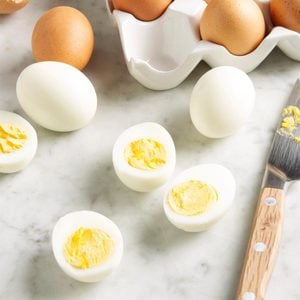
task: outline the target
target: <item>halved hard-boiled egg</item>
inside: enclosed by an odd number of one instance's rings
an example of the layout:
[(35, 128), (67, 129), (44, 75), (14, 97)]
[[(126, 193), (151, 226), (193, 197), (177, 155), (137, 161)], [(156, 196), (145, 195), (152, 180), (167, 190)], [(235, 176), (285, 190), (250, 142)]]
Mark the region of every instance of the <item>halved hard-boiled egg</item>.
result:
[(204, 231), (217, 222), (227, 211), (232, 206), (236, 188), (235, 179), (229, 170), (221, 165), (213, 164), (202, 164), (188, 169), (180, 174), (170, 185), (164, 198), (164, 211), (169, 221), (178, 228), (190, 232), (195, 232)]
[(91, 211), (76, 211), (68, 214), (59, 219), (54, 228), (52, 235), (52, 247), (55, 258), (58, 264), (63, 271), (73, 279), (83, 282), (96, 282), (101, 280), (112, 272), (120, 263), (123, 253), (123, 239), (120, 231), (116, 225), (109, 219), (101, 214)]
[(146, 122), (131, 127), (126, 130), (120, 135), (115, 144), (113, 150), (113, 163), (116, 173), (121, 181), (128, 187), (133, 190), (141, 192), (148, 192), (164, 184), (170, 177), (174, 170), (176, 162), (176, 153), (174, 143), (170, 135), (165, 128), (156, 123)]
[(28, 165), (35, 155), (37, 148), (37, 135), (35, 130), (30, 123), (23, 118), (17, 114), (11, 112), (5, 111), (0, 111), (0, 173), (10, 173), (17, 172), (23, 169)]

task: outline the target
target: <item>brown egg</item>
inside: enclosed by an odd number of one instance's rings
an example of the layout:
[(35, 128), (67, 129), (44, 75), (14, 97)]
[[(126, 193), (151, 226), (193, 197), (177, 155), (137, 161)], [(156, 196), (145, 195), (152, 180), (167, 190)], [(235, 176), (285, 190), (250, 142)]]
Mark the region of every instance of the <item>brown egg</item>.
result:
[(272, 21), (274, 25), (278, 26), (282, 26), (295, 31), (300, 32), (300, 1), (298, 0), (271, 0), (270, 3), (270, 9)]
[(0, 0), (0, 14), (9, 14), (14, 12), (24, 7), (29, 1), (30, 0)]
[(209, 3), (200, 21), (200, 33), (203, 40), (207, 40), (225, 46), (233, 55), (245, 55), (252, 51), (258, 46), (265, 36), (265, 23), (263, 14), (257, 4), (252, 0), (212, 0)]
[(60, 6), (49, 10), (39, 19), (34, 28), (32, 36), (32, 49), (33, 55), (36, 61), (57, 61), (69, 64), (81, 70), (86, 66), (91, 57), (94, 45), (94, 36), (92, 26), (86, 17), (79, 11), (73, 8), (64, 6)]
[(123, 11), (130, 13), (136, 17), (138, 19), (145, 21), (151, 21), (161, 16), (165, 11), (168, 7), (172, 1), (173, 0), (112, 0), (114, 8)]

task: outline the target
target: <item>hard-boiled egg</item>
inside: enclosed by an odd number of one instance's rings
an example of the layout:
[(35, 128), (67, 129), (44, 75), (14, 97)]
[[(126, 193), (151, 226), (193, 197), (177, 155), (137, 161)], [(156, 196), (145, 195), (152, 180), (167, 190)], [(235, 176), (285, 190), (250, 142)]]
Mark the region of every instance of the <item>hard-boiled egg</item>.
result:
[(164, 184), (170, 177), (174, 171), (176, 160), (176, 153), (174, 143), (169, 133), (159, 124), (150, 122), (146, 122), (130, 127), (121, 134), (115, 143), (113, 150), (113, 163), (116, 173), (121, 181), (129, 188), (141, 192), (148, 192)]
[(73, 279), (83, 282), (96, 282), (101, 280), (112, 272), (120, 263), (123, 253), (123, 241), (121, 233), (117, 226), (108, 218), (98, 213), (91, 211), (76, 211), (68, 214), (59, 219), (54, 228), (52, 235), (52, 247), (55, 258), (58, 264), (63, 271)]
[(81, 72), (75, 68), (67, 64), (59, 62), (39, 62), (31, 65), (24, 69), (19, 76), (16, 87), (17, 95), (20, 105), (29, 116), (38, 124), (46, 128), (54, 131), (65, 132), (79, 129), (87, 125), (95, 115), (97, 104), (97, 96), (94, 87), (88, 78)]
[(255, 89), (251, 80), (247, 74), (239, 69), (228, 66), (222, 66), (213, 69), (204, 74), (199, 80), (195, 86), (192, 93), (190, 103), (190, 113), (193, 124), (200, 133), (211, 138), (222, 138), (233, 134), (247, 121), (253, 110), (255, 102)]
[(6, 111), (0, 111), (0, 173), (11, 173), (19, 171), (25, 168), (30, 162), (33, 158), (36, 152), (37, 148), (37, 135), (35, 130), (30, 123), (20, 116), (14, 113)]
[(231, 206), (234, 198), (236, 187), (234, 177), (228, 169), (220, 165), (214, 164), (203, 164), (191, 168), (181, 173), (170, 185), (165, 195), (163, 204), (165, 213), (169, 221), (178, 228), (190, 232), (195, 232), (204, 231), (221, 219)]

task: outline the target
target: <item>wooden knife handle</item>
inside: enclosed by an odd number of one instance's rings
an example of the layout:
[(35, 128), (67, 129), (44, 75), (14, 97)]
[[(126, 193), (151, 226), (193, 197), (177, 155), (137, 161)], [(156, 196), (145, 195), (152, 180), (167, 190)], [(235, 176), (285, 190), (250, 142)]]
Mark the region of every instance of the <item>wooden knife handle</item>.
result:
[(277, 254), (282, 230), (284, 207), (284, 192), (280, 189), (264, 188), (261, 193), (260, 198), (258, 202), (256, 211), (252, 226), (252, 230), (245, 257), (238, 290), (236, 300), (264, 300), (266, 288), (271, 275)]

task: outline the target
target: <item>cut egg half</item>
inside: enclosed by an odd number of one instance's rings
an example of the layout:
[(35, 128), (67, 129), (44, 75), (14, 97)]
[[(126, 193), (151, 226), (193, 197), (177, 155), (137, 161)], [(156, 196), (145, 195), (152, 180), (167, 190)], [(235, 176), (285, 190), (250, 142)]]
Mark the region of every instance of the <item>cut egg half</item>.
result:
[(221, 219), (231, 206), (234, 198), (236, 187), (235, 179), (230, 171), (226, 168), (217, 164), (202, 164), (191, 168), (183, 172), (170, 184), (164, 197), (163, 205), (166, 216), (171, 223), (178, 228), (188, 232), (199, 232), (207, 229)]
[(174, 170), (176, 162), (176, 153), (174, 143), (170, 135), (165, 128), (156, 123), (150, 122), (146, 122), (131, 127), (124, 131), (118, 138), (114, 145), (112, 158), (115, 171), (121, 182), (131, 189), (140, 192), (148, 192), (157, 188), (164, 184), (171, 176)]
[(83, 282), (96, 282), (102, 280), (116, 269), (120, 263), (123, 253), (123, 239), (120, 231), (116, 225), (108, 218), (98, 213), (91, 211), (78, 211), (67, 214), (58, 220), (54, 228), (52, 235), (52, 247), (55, 258), (58, 264), (63, 271), (73, 279)]
[(11, 112), (5, 111), (0, 111), (0, 173), (10, 173), (17, 172), (25, 168), (31, 161), (35, 155), (37, 148), (38, 141), (36, 132), (30, 123), (23, 118), (17, 114)]

